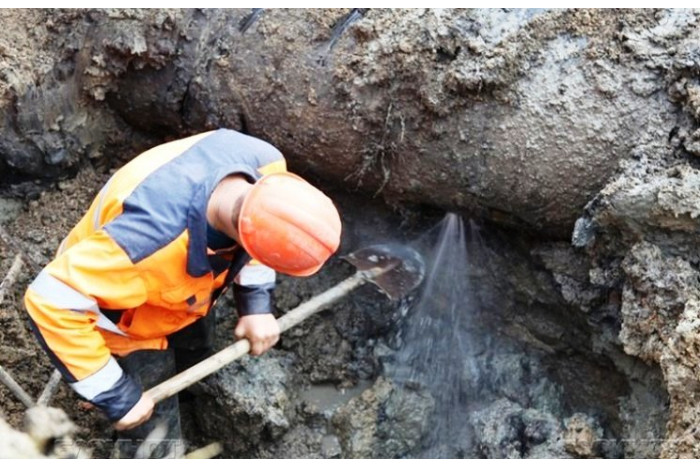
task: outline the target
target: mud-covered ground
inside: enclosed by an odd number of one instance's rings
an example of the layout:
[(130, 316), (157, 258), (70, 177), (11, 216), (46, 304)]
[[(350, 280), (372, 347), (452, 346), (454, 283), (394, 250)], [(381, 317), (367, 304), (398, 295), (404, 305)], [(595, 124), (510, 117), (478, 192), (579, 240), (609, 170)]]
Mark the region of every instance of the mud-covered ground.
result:
[[(394, 378), (405, 349), (421, 341), (408, 338), (411, 324), (423, 318), (408, 307), (391, 306), (369, 287), (291, 332), (267, 357), (235, 365), (198, 387), (199, 396), (185, 407), (188, 437), (197, 445), (224, 437), (225, 456), (284, 457), (700, 457), (697, 338), (700, 294), (698, 244), (700, 81), (698, 11), (681, 9), (271, 10), (0, 10), (0, 107), (5, 117), (0, 123), (0, 220), (16, 245), (0, 245), (0, 275), (7, 273), (18, 249), (42, 266), (113, 167), (157, 142), (221, 126), (239, 129), (272, 142), (288, 157), (292, 167), (333, 193), (346, 219), (343, 251), (382, 239), (410, 240), (438, 224), (444, 208), (480, 218), (483, 241), (467, 278), (475, 285), (458, 319), (444, 326), (470, 344), (453, 361), (462, 428), (452, 438), (435, 440), (433, 428), (449, 417), (440, 410), (442, 398), (420, 379), (407, 384)], [(26, 265), (15, 288), (0, 309), (2, 364), (35, 396), (52, 370), (21, 322), (21, 294), (34, 272)], [(292, 307), (352, 272), (338, 259), (307, 282), (281, 279), (276, 296), (280, 311)], [(110, 449), (94, 439), (111, 439), (112, 431), (97, 414), (79, 409), (76, 398), (63, 385), (56, 399), (81, 428), (78, 438), (105, 457)], [(14, 427), (20, 424), (22, 406), (0, 386), (0, 409)], [(228, 342), (233, 319), (230, 303), (220, 307), (220, 343)]]
[[(0, 308), (3, 331), (0, 335), (0, 345), (2, 349), (2, 365), (32, 397), (37, 398), (43, 389), (52, 371), (53, 367), (27, 326), (23, 302), (24, 290), (37, 272), (34, 268), (43, 266), (52, 258), (62, 238), (79, 219), (88, 204), (107, 176), (87, 169), (74, 179), (58, 183), (54, 190), (46, 192), (37, 199), (29, 201), (3, 200), (6, 218), (2, 225), (12, 238), (14, 244), (0, 243), (0, 254), (3, 277), (17, 253), (21, 252), (29, 258), (25, 261), (19, 280), (10, 291)], [(111, 431), (106, 420), (91, 411), (82, 409), (78, 400), (68, 386), (62, 382), (52, 404), (63, 409), (80, 429), (78, 437), (81, 441), (92, 440), (87, 445), (100, 445), (99, 438), (110, 439)], [(3, 385), (0, 389), (0, 405), (9, 423), (15, 427), (22, 427), (25, 408)]]
[[(227, 457), (622, 457), (653, 457), (658, 455), (666, 418), (666, 397), (658, 370), (627, 357), (614, 345), (610, 323), (588, 321), (562, 299), (554, 276), (565, 285), (570, 295), (595, 302), (599, 294), (585, 288), (585, 260), (560, 243), (539, 244), (525, 238), (513, 242), (512, 232), (483, 226), (483, 242), (473, 256), (470, 278), (478, 286), (469, 292), (471, 304), (458, 303), (467, 319), (439, 324), (440, 329), (410, 334), (409, 325), (429, 318), (391, 302), (369, 285), (284, 335), (278, 345), (263, 358), (244, 358), (192, 389), (196, 396), (182, 404), (183, 424), (190, 447), (221, 441)], [(62, 237), (81, 214), (108, 174), (88, 168), (30, 201), (3, 199), (4, 225), (15, 245), (3, 245), (1, 271), (7, 271), (18, 247), (38, 265), (48, 262)], [(373, 200), (330, 189), (345, 219), (341, 255), (372, 242), (395, 241), (414, 244), (429, 259), (435, 238), (420, 236), (436, 228), (443, 215), (438, 211), (394, 211)], [(400, 352), (423, 344), (421, 336), (431, 332), (441, 341), (454, 334), (469, 341), (466, 350), (441, 363), (438, 355), (435, 364), (471, 368), (463, 374), (453, 373), (456, 405), (450, 409), (461, 417), (459, 432), (438, 441), (431, 435), (443, 418), (451, 417), (439, 404), (444, 395), (418, 376), (413, 382), (394, 378), (406, 363)], [(33, 396), (39, 395), (52, 369), (22, 319), (21, 294), (34, 273), (28, 265), (2, 308), (2, 363)], [(63, 408), (80, 429), (75, 441), (99, 457), (110, 457), (114, 431), (98, 413), (84, 409), (69, 388), (62, 384), (52, 405)], [(290, 309), (352, 273), (352, 267), (336, 257), (318, 275), (307, 279), (281, 278), (275, 293), (278, 314)], [(230, 298), (217, 305), (219, 347), (230, 344), (235, 316)], [(21, 427), (24, 408), (4, 387), (0, 387), (1, 407), (11, 426)]]

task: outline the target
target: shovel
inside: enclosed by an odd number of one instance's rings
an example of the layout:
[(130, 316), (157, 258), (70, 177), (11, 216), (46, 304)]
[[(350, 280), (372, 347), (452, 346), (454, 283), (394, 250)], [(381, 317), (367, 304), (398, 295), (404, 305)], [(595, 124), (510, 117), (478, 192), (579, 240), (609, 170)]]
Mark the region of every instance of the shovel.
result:
[[(343, 258), (352, 264), (358, 270), (355, 274), (297, 307), (278, 319), (280, 331), (284, 332), (343, 297), (365, 282), (371, 282), (375, 284), (393, 300), (401, 298), (420, 284), (424, 275), (424, 266), (421, 256), (413, 249), (397, 245), (373, 245), (354, 252)], [(242, 339), (182, 372), (150, 389), (146, 393), (157, 403), (177, 393), (250, 352), (250, 342), (246, 339)]]

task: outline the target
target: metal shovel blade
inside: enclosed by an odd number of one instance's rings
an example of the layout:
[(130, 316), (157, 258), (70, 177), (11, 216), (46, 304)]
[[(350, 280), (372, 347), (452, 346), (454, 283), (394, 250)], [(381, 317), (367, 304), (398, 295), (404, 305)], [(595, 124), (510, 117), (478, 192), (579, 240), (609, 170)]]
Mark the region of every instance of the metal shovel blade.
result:
[(418, 286), (422, 282), (425, 272), (425, 267), (421, 255), (415, 250), (407, 246), (392, 244), (377, 244), (362, 248), (342, 258), (354, 266), (358, 271), (364, 271), (379, 267), (387, 270), (369, 280), (378, 286), (390, 299), (395, 300), (401, 298)]

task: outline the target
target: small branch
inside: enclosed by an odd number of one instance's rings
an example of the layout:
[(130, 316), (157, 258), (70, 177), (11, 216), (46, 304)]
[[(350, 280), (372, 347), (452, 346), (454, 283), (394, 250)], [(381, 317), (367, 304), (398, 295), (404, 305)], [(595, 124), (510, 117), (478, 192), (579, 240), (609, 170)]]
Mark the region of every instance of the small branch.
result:
[(0, 239), (10, 250), (14, 250), (18, 252), (22, 255), (23, 259), (31, 269), (33, 274), (37, 274), (41, 271), (42, 267), (40, 266), (26, 254), (21, 253), (23, 250), (19, 244), (12, 238), (2, 225), (0, 225)]
[[(24, 263), (22, 254), (18, 253), (15, 257), (8, 273), (0, 284), (0, 305), (2, 305), (7, 291), (13, 286), (17, 279)], [(7, 307), (12, 310), (12, 315), (16, 322), (22, 341), (27, 343), (28, 337), (22, 318), (15, 307)]]
[(0, 239), (8, 248), (15, 247), (14, 242), (7, 231), (0, 224)]
[(9, 289), (13, 286), (17, 279), (23, 265), (22, 255), (19, 252), (15, 257), (11, 266), (7, 274), (0, 284), (0, 306), (4, 301), (5, 295)]
[(12, 377), (9, 373), (7, 373), (0, 365), (0, 381), (28, 408), (36, 406), (33, 400), (24, 390)]
[(155, 427), (146, 437), (137, 449), (135, 456), (136, 459), (149, 459), (154, 451), (158, 446), (161, 443), (165, 440), (168, 433), (168, 425), (164, 422), (160, 422)]
[(44, 389), (41, 394), (37, 400), (37, 405), (42, 406), (48, 406), (62, 378), (61, 374), (58, 370), (54, 370), (49, 379)]
[(191, 452), (184, 456), (185, 459), (210, 459), (217, 456), (222, 453), (223, 449), (220, 442), (215, 442)]

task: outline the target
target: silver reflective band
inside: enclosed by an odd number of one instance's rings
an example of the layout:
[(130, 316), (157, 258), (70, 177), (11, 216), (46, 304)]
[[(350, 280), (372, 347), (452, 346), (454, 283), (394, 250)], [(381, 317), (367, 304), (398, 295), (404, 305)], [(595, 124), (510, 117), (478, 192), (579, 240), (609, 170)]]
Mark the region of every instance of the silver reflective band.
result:
[(65, 237), (61, 242), (57, 251), (57, 254), (61, 254), (64, 251), (66, 242), (67, 239)]
[(235, 278), (234, 282), (240, 285), (246, 286), (251, 285), (258, 285), (274, 283), (276, 279), (276, 274), (273, 268), (260, 264), (258, 265), (248, 265), (244, 266)]
[(110, 178), (100, 191), (98, 204), (95, 210), (93, 221), (93, 229), (96, 231), (100, 229), (101, 227), (99, 222), (103, 206), (105, 196), (114, 178), (115, 177), (110, 177)]
[(113, 356), (110, 358), (106, 365), (96, 372), (80, 381), (70, 384), (71, 387), (83, 397), (89, 400), (93, 400), (98, 395), (112, 388), (122, 375), (123, 371)]
[(95, 300), (82, 294), (66, 284), (52, 276), (43, 269), (28, 288), (48, 300), (55, 306), (59, 308), (69, 309), (73, 311), (84, 313), (88, 311), (95, 313), (97, 317), (96, 325), (101, 328), (106, 330), (124, 336), (128, 336), (122, 331), (100, 311)]
[(104, 330), (127, 337), (129, 336), (116, 326), (116, 324), (110, 320), (98, 309), (97, 313), (97, 317), (96, 326)]

